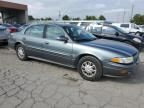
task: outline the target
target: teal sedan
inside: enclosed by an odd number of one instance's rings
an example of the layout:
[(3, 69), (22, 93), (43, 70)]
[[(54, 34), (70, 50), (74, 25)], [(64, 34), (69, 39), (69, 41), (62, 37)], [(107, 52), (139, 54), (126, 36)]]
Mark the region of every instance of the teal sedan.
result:
[(132, 69), (136, 67), (139, 62), (139, 53), (137, 49), (130, 45), (124, 43), (113, 41), (103, 39), (99, 39), (90, 33), (78, 27), (73, 25), (63, 24), (39, 24), (35, 25), (30, 26), (18, 33), (12, 34), (12, 36), (10, 36), (9, 42), (9, 46), (14, 49), (16, 50), (17, 55), (20, 60), (24, 61), (29, 59), (27, 58), (31, 58), (48, 62), (73, 68), (77, 68), (78, 71), (82, 77), (83, 78), (87, 80), (92, 81), (100, 80), (100, 79), (103, 75), (120, 76), (128, 76)]

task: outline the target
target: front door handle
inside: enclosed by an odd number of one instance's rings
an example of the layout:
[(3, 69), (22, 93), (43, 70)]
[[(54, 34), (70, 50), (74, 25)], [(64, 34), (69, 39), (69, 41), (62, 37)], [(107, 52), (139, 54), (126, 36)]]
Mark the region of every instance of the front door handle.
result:
[(44, 43), (48, 45), (49, 43), (50, 42), (46, 42)]
[(26, 38), (24, 36), (23, 41), (26, 41)]

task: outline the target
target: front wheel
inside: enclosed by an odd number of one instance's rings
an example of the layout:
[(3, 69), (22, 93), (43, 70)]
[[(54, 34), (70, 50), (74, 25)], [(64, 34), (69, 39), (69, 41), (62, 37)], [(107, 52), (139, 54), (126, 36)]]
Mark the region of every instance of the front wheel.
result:
[(23, 61), (27, 60), (27, 56), (23, 45), (20, 44), (16, 46), (16, 52), (19, 59)]
[(140, 32), (136, 32), (135, 35), (137, 36), (141, 36), (141, 33)]
[(82, 78), (89, 81), (96, 81), (100, 80), (100, 79), (102, 76), (102, 67), (100, 61), (99, 63), (99, 59), (98, 61), (95, 57), (90, 56), (86, 56), (82, 58), (81, 58), (78, 64), (78, 67), (77, 68)]

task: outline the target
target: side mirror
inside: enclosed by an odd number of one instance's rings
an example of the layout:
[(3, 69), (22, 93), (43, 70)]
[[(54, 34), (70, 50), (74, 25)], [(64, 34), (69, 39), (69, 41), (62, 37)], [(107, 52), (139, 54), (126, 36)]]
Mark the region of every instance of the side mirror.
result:
[(135, 28), (139, 30), (139, 27), (137, 27)]
[(68, 40), (68, 38), (64, 36), (59, 36), (57, 39), (57, 40), (67, 42)]
[(117, 32), (114, 34), (117, 36), (119, 36), (119, 33)]

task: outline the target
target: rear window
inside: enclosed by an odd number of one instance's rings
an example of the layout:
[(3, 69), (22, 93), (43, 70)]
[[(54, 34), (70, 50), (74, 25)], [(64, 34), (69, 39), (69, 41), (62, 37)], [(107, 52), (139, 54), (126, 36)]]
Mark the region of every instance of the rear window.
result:
[(89, 22), (83, 22), (82, 21), (81, 26), (87, 26), (91, 23)]
[(2, 30), (0, 27), (0, 34), (6, 32), (6, 29), (3, 28)]
[(89, 31), (93, 32), (91, 33), (95, 33), (100, 34), (102, 33), (102, 27), (95, 27)]
[(2, 26), (9, 27), (14, 27), (12, 25), (8, 24), (2, 24)]
[(77, 23), (79, 22), (70, 22), (70, 24), (75, 25), (79, 24)]
[(129, 24), (121, 24), (120, 28), (121, 27), (126, 28), (129, 28)]

